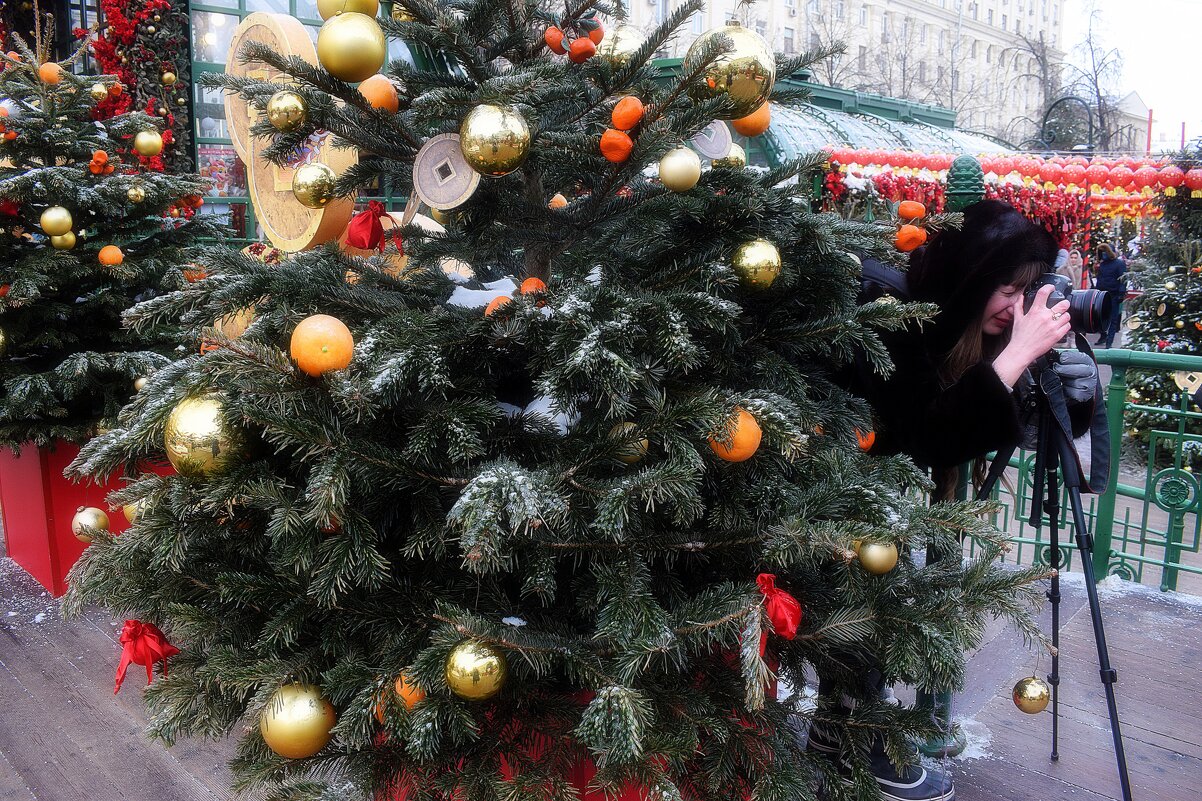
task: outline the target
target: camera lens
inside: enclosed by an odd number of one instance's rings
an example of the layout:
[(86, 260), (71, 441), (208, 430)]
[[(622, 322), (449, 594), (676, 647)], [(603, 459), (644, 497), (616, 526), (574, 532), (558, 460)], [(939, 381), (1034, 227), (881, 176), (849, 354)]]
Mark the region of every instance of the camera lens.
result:
[(1114, 301), (1112, 294), (1094, 289), (1081, 289), (1073, 291), (1069, 297), (1070, 306), (1069, 313), (1073, 329), (1081, 333), (1099, 333), (1107, 320)]

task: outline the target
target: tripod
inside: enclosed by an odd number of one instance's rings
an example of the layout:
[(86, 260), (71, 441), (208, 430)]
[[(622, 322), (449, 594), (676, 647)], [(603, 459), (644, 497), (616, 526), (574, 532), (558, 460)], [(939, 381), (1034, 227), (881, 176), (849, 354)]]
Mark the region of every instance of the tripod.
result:
[[(1047, 596), (1051, 604), (1053, 650), (1051, 672), (1047, 678), (1052, 690), (1052, 761), (1058, 761), (1059, 711), (1059, 615), (1060, 593), (1059, 572), (1061, 565), (1059, 535), (1060, 514), (1058, 468), (1062, 474), (1068, 495), (1077, 548), (1080, 555), (1098, 658), (1101, 680), (1104, 690), (1123, 799), (1131, 801), (1131, 791), (1113, 684), (1117, 681), (1117, 671), (1111, 667), (1091, 557), (1093, 537), (1087, 528), (1081, 500), (1081, 469), (1072, 440), (1070, 423), (1061, 379), (1051, 367), (1051, 356), (1045, 356), (1036, 363), (1036, 381), (1030, 400), (1038, 422), (1038, 432), (1030, 524), (1038, 532), (1045, 512), (1048, 519), (1051, 567), (1053, 571)], [(977, 496), (979, 500), (987, 499), (1016, 449), (1012, 446), (1005, 452), (998, 453)]]

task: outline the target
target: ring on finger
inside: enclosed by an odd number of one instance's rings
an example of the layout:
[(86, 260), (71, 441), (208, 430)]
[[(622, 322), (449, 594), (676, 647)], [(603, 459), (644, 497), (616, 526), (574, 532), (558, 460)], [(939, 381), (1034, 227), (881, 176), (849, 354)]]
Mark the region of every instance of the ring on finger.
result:
[(1061, 312), (1057, 312), (1053, 313), (1052, 318), (1054, 321), (1058, 321), (1063, 315), (1065, 313)]

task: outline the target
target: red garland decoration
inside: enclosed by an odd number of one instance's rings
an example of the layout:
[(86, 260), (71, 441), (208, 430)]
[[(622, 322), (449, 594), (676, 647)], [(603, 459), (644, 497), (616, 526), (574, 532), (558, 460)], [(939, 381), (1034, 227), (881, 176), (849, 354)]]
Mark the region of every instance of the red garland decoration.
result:
[(163, 674), (167, 675), (167, 659), (178, 654), (180, 650), (169, 643), (162, 631), (153, 624), (135, 620), (126, 620), (119, 638), (123, 648), (116, 674), (115, 694), (119, 692), (130, 664), (146, 666), (148, 683), (153, 682), (153, 666), (159, 662), (163, 662)]

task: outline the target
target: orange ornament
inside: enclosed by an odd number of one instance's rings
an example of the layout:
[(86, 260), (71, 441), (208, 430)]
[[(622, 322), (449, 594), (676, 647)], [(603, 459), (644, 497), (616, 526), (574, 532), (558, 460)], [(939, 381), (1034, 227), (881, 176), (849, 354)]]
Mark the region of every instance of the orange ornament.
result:
[(486, 307), (484, 313), (486, 317), (491, 315), (499, 309), (513, 301), (509, 296), (502, 295), (493, 299)]
[(740, 134), (747, 137), (758, 136), (769, 129), (771, 118), (770, 105), (766, 100), (760, 107), (747, 116), (732, 120), (730, 125)]
[(580, 64), (592, 57), (596, 52), (596, 44), (590, 39), (586, 37), (581, 37), (572, 41), (569, 50), (569, 58), (573, 63)]
[(917, 226), (908, 224), (905, 224), (899, 227), (895, 237), (895, 247), (902, 252), (910, 252), (922, 245), (927, 241), (927, 234), (925, 230)]
[(519, 289), (519, 293), (524, 295), (542, 292), (546, 291), (546, 284), (539, 277), (529, 277), (523, 281)]
[(718, 456), (724, 460), (732, 462), (740, 462), (745, 461), (755, 454), (760, 444), (762, 436), (762, 431), (756, 419), (747, 411), (739, 407), (736, 411), (736, 418), (729, 447), (713, 437), (709, 438), (710, 447)]
[(197, 282), (207, 278), (207, 271), (193, 265), (191, 269), (187, 268), (183, 269), (183, 274), (186, 280), (191, 283)]
[(110, 95), (115, 97), (121, 95), (124, 88), (122, 84), (118, 83), (115, 83), (109, 86), (108, 91)]
[(4, 133), (4, 140), (11, 141), (18, 137), (18, 132), (10, 130)]
[(901, 202), (898, 207), (898, 217), (904, 220), (914, 220), (923, 218), (926, 214), (926, 210), (924, 205), (916, 201), (905, 200)]
[(611, 116), (613, 127), (620, 131), (628, 131), (635, 127), (642, 119), (644, 112), (644, 106), (640, 99), (631, 95), (623, 98), (617, 103), (612, 111)]
[(11, 284), (0, 285), (0, 298), (6, 297), (9, 293), (11, 289)]
[(123, 263), (124, 255), (122, 251), (118, 246), (109, 244), (103, 247), (98, 254), (98, 259), (101, 264), (107, 266), (117, 266)]
[(599, 23), (598, 26), (588, 32), (589, 39), (595, 44), (600, 44), (604, 37), (604, 29)]
[(43, 83), (50, 85), (56, 85), (62, 82), (62, 69), (60, 65), (54, 62), (46, 62), (39, 67), (38, 74)]
[(394, 115), (399, 109), (399, 98), (396, 88), (388, 77), (382, 74), (375, 74), (359, 84), (358, 90), (372, 107)]
[(548, 208), (555, 210), (565, 208), (568, 204), (568, 199), (561, 193), (556, 193), (550, 200), (548, 203)]
[(603, 134), (600, 140), (600, 149), (603, 156), (612, 163), (622, 163), (628, 159), (633, 149), (633, 142), (627, 134), (619, 130), (607, 129)]
[(548, 48), (557, 54), (562, 55), (568, 52), (563, 44), (564, 34), (562, 30), (555, 26), (549, 26), (544, 33), (544, 41)]
[(859, 449), (865, 452), (869, 452), (875, 442), (875, 431), (870, 430), (866, 433), (862, 432), (857, 428), (855, 432)]
[(107, 152), (103, 150), (96, 150), (93, 154), (92, 161), (102, 165), (107, 163), (109, 158)]
[[(406, 709), (411, 710), (425, 698), (425, 692), (418, 686), (409, 682), (406, 676), (402, 675), (395, 680), (394, 689), (397, 696), (404, 702)], [(384, 724), (385, 705), (385, 699), (381, 698), (375, 709), (375, 716), (380, 723)]]
[(316, 314), (302, 320), (293, 331), (290, 343), (290, 354), (300, 370), (308, 375), (316, 377), (328, 372), (344, 369), (350, 364), (353, 355), (354, 341), (349, 328), (341, 321), (329, 315)]

